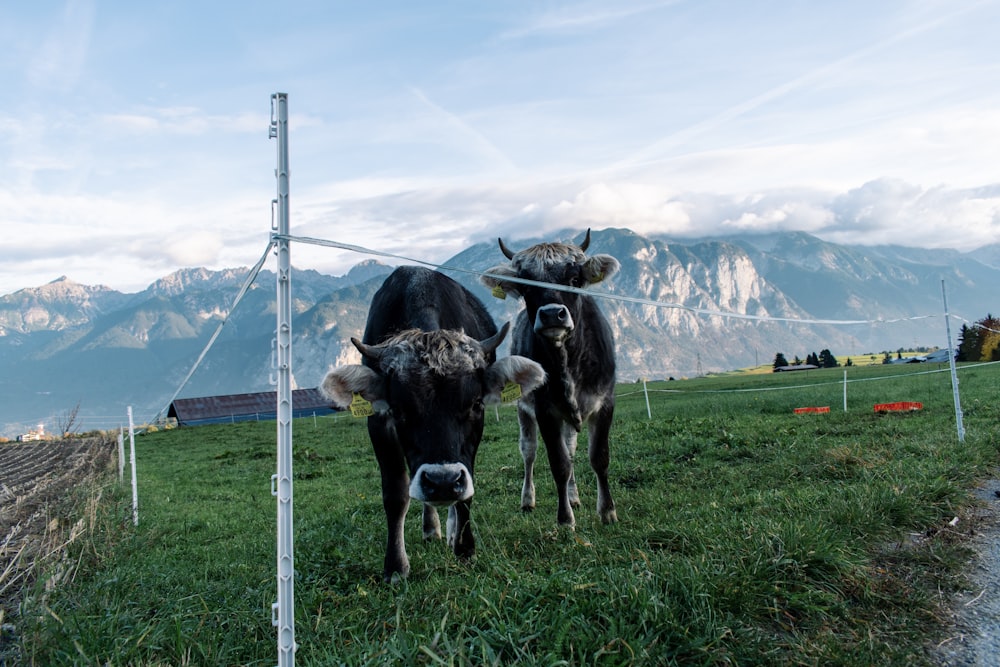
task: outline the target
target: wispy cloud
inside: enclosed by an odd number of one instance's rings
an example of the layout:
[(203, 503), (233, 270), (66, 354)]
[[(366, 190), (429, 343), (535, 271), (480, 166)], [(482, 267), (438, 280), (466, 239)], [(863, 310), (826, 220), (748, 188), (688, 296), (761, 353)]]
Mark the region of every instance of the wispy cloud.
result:
[(627, 18), (677, 4), (681, 0), (665, 0), (657, 2), (631, 3), (624, 2), (611, 4), (590, 2), (570, 5), (536, 15), (530, 19), (523, 25), (503, 33), (500, 39), (515, 39), (533, 35), (539, 35), (551, 33), (577, 32), (602, 28)]
[[(196, 23), (184, 6), (117, 3), (112, 10), (93, 0), (0, 3), (0, 33), (11, 52), (0, 63), (8, 102), (0, 118), (0, 205), (6, 225), (0, 294), (67, 274), (79, 281), (138, 288), (190, 261), (220, 268), (255, 262), (268, 238), (274, 183), (274, 144), (267, 139), (269, 94), (279, 89), (291, 95), (292, 230), (436, 261), (501, 234), (514, 240), (615, 225), (681, 237), (759, 231), (803, 230), (842, 243), (902, 242), (962, 249), (1000, 241), (1000, 199), (995, 155), (1000, 154), (1000, 94), (988, 85), (1000, 74), (1000, 56), (993, 28), (1000, 19), (997, 0), (902, 0), (886, 3), (847, 0), (834, 6), (779, 0), (763, 6), (714, 0), (551, 1), (432, 9), (397, 2), (390, 11), (365, 4), (328, 3), (311, 8), (308, 25), (293, 11), (279, 16), (202, 2)], [(319, 249), (295, 248), (295, 265), (337, 273), (360, 259)]]
[(60, 15), (37, 51), (28, 71), (28, 77), (33, 85), (40, 88), (68, 92), (75, 86), (86, 64), (93, 26), (95, 10), (93, 0), (67, 0)]
[(514, 163), (495, 144), (457, 115), (445, 109), (431, 101), (425, 92), (418, 88), (411, 86), (410, 91), (448, 130), (454, 144), (459, 147), (465, 152), (472, 152), (483, 158), (501, 171), (507, 173), (515, 173), (517, 169)]
[(699, 137), (711, 134), (732, 121), (804, 88), (818, 84), (880, 53), (901, 42), (912, 39), (937, 28), (986, 4), (989, 0), (981, 0), (951, 11), (935, 16), (908, 27), (902, 28), (880, 40), (820, 66), (812, 68), (800, 75), (721, 111), (704, 120), (688, 126), (656, 141), (614, 163), (609, 167), (610, 171), (628, 170), (643, 164), (676, 157), (678, 150)]
[(167, 107), (155, 109), (141, 109), (131, 113), (108, 114), (101, 117), (103, 123), (108, 131), (123, 131), (138, 134), (192, 135), (203, 135), (211, 133), (259, 133), (270, 123), (264, 114), (244, 113), (232, 115), (219, 115), (207, 114), (200, 109), (191, 107)]

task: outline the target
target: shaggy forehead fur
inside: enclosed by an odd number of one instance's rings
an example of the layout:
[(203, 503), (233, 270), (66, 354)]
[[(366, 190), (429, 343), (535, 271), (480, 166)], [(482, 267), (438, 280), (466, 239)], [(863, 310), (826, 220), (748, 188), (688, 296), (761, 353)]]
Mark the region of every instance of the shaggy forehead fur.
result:
[(516, 253), (511, 261), (512, 267), (520, 273), (526, 273), (534, 275), (542, 275), (548, 268), (557, 264), (572, 263), (583, 263), (586, 258), (585, 254), (578, 246), (561, 243), (541, 243)]
[(484, 368), (488, 365), (479, 342), (469, 337), (460, 331), (440, 330), (430, 332), (413, 329), (395, 334), (378, 346), (386, 349), (380, 364), (384, 372), (394, 371), (403, 379), (415, 374), (433, 373), (443, 377), (451, 377), (472, 372)]

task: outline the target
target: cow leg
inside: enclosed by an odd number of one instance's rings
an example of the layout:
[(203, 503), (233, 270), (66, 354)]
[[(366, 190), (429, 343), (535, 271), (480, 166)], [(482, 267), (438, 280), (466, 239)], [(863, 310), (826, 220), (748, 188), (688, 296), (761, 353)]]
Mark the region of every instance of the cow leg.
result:
[(437, 509), (433, 506), (425, 503), (423, 505), (423, 536), (424, 540), (440, 539), (442, 535), (441, 533), (440, 522)]
[(473, 556), (475, 548), (475, 542), (471, 527), (469, 502), (460, 502), (449, 507), (447, 526), (447, 539), (456, 556), (461, 559), (466, 559)]
[(569, 494), (569, 482), (572, 472), (572, 465), (567, 444), (562, 437), (563, 422), (558, 418), (548, 415), (537, 424), (542, 437), (545, 443), (551, 471), (555, 482), (558, 498), (557, 520), (559, 525), (571, 528), (575, 527), (575, 517), (573, 512)]
[(384, 582), (389, 583), (408, 576), (410, 567), (408, 557), (405, 549), (404, 530), (405, 517), (409, 504), (409, 479), (404, 469), (387, 475), (383, 471), (382, 482), (383, 504), (386, 516), (388, 534), (383, 574)]
[(614, 408), (613, 404), (602, 407), (598, 413), (591, 418), (589, 426), (589, 447), (588, 452), (591, 465), (597, 477), (597, 512), (603, 524), (609, 524), (617, 521), (615, 505), (610, 492), (608, 477), (610, 455), (609, 448), (609, 437)]
[(520, 430), (520, 449), (524, 465), (524, 477), (521, 498), (521, 509), (526, 512), (534, 509), (536, 504), (535, 484), (533, 478), (533, 470), (537, 452), (537, 427), (534, 414), (526, 409), (523, 404), (519, 404), (518, 415)]
[(575, 428), (565, 422), (563, 425), (563, 436), (566, 446), (570, 462), (570, 468), (568, 484), (568, 495), (571, 506), (575, 508), (580, 506), (580, 499), (575, 477), (575, 472), (573, 463), (577, 447), (577, 440), (578, 434)]
[(405, 516), (409, 505), (409, 479), (404, 456), (395, 439), (387, 431), (384, 420), (376, 416), (368, 419), (368, 429), (380, 470), (383, 506), (386, 515), (387, 531), (387, 541), (383, 572), (383, 578), (386, 583), (393, 583), (409, 574), (410, 566), (405, 548), (404, 531)]

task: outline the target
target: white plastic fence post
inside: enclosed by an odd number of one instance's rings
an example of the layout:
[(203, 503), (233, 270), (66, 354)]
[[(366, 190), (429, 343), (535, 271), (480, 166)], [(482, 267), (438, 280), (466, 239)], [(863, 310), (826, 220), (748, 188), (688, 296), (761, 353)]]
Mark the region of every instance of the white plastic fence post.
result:
[(133, 522), (136, 527), (139, 523), (138, 508), (137, 475), (136, 464), (135, 441), (132, 405), (127, 408), (129, 427), (130, 451), (131, 483), (132, 491)]
[(848, 412), (847, 401), (847, 388), (848, 384), (847, 377), (847, 372), (845, 368), (844, 373), (843, 400), (843, 406), (844, 412)]
[(119, 479), (119, 483), (123, 483), (124, 465), (124, 427), (120, 425), (120, 432), (118, 436), (118, 457)]
[(277, 220), (272, 225), (278, 260), (276, 287), (277, 319), (276, 340), (277, 386), (277, 472), (272, 479), (272, 492), (277, 498), (277, 601), (272, 607), (272, 623), (277, 629), (278, 667), (290, 667), (294, 665), (295, 642), (294, 617), (294, 563), (292, 445), (292, 418), (293, 412), (291, 382), (292, 375), (291, 332), (291, 272), (289, 230), (288, 102), (286, 93), (274, 93), (272, 97), (272, 111), (270, 137), (277, 139)]
[(944, 278), (941, 282), (949, 356), (954, 405), (956, 418), (957, 435), (960, 443), (964, 443), (965, 435), (965, 430), (963, 422), (963, 415), (961, 406), (959, 388), (955, 359), (955, 352), (952, 346), (951, 330), (950, 325), (950, 316), (948, 310)]
[(643, 384), (648, 418), (651, 419), (651, 411), (647, 385), (647, 380), (644, 376), (643, 380)]

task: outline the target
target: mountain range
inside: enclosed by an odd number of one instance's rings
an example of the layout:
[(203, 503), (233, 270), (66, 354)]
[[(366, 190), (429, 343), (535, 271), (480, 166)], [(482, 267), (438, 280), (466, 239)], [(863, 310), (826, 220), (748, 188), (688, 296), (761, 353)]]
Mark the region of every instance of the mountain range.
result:
[[(593, 289), (616, 335), (619, 381), (681, 377), (770, 363), (778, 351), (790, 358), (828, 349), (838, 355), (869, 356), (902, 348), (948, 346), (944, 318), (944, 286), (950, 315), (973, 322), (996, 310), (1000, 280), (1000, 245), (988, 246), (969, 253), (890, 246), (866, 247), (831, 244), (805, 233), (780, 233), (694, 240), (645, 237), (623, 228), (594, 231), (589, 253), (610, 253), (622, 263), (621, 272)], [(86, 430), (119, 426), (130, 404), (138, 421), (149, 420), (165, 409), (214, 332), (225, 322), (218, 338), (178, 396), (187, 397), (272, 390), (272, 348), (275, 326), (275, 274), (262, 270), (238, 306), (230, 312), (233, 301), (249, 274), (246, 268), (213, 271), (199, 268), (178, 270), (137, 293), (122, 293), (106, 287), (80, 285), (66, 277), (0, 297), (0, 435), (11, 436), (43, 422), (52, 431), (78, 409), (75, 425)], [(392, 266), (364, 259), (343, 276), (328, 276), (312, 270), (293, 270), (293, 374), (298, 387), (315, 387), (330, 367), (358, 357), (349, 339), (362, 333), (370, 300)], [(474, 245), (444, 263), (444, 270), (481, 297), (498, 323), (514, 318), (521, 305), (514, 299), (495, 300), (470, 271), (483, 271), (505, 261), (495, 242)], [(580, 242), (583, 233), (567, 232), (555, 238)], [(537, 241), (506, 242), (514, 251)]]

